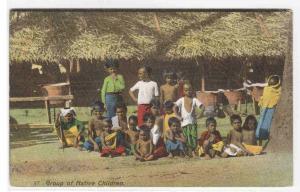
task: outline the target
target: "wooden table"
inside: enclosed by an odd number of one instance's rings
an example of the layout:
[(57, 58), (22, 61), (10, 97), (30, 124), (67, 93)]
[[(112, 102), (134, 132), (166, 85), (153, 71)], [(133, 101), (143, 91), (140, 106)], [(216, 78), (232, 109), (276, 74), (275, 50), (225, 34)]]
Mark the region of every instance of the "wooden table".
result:
[(66, 101), (71, 101), (75, 98), (74, 97), (73, 95), (63, 95), (59, 96), (55, 96), (33, 97), (13, 97), (9, 98), (9, 101), (12, 102), (27, 102), (40, 101), (44, 101), (46, 110), (47, 111), (48, 121), (49, 119), (49, 124), (51, 124), (51, 116), (50, 105), (50, 101), (63, 101), (68, 102)]

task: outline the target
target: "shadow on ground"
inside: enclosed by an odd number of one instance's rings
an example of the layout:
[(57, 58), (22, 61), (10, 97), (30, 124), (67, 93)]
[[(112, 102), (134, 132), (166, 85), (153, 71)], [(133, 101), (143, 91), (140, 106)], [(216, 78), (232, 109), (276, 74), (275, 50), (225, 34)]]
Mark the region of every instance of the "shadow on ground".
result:
[(22, 129), (11, 129), (10, 132), (10, 147), (11, 149), (15, 148), (26, 147), (36, 145), (52, 143), (57, 142), (58, 139), (56, 135), (54, 134), (52, 129), (46, 128), (24, 128)]

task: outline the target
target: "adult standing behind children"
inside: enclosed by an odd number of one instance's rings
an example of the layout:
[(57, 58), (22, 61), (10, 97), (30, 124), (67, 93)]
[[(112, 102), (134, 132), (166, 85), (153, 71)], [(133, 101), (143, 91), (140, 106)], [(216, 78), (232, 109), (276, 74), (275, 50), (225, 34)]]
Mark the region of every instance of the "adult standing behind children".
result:
[(101, 91), (101, 97), (102, 101), (105, 105), (107, 110), (107, 118), (111, 118), (115, 116), (115, 107), (117, 102), (119, 102), (123, 101), (122, 95), (121, 95), (123, 90), (125, 89), (125, 82), (123, 76), (120, 74), (118, 74), (118, 69), (119, 65), (117, 60), (109, 59), (108, 59), (105, 64), (106, 69), (109, 74), (104, 80), (103, 85)]
[(261, 108), (260, 118), (257, 126), (256, 133), (256, 138), (259, 139), (259, 145), (262, 145), (262, 140), (268, 139), (272, 120), (275, 109), (280, 97), (281, 93), (281, 88), (280, 77), (276, 75), (273, 75), (269, 77), (268, 81), (268, 85), (264, 89), (263, 94), (258, 104), (262, 109)]
[[(181, 121), (181, 126), (183, 130), (183, 133), (186, 139), (186, 144), (189, 151), (190, 152), (191, 152), (194, 157), (196, 156), (195, 151), (195, 150), (197, 146), (197, 126), (196, 111), (196, 107), (201, 108), (203, 113), (203, 111), (204, 105), (197, 99), (193, 96), (193, 92), (192, 85), (188, 83), (185, 83), (183, 87), (184, 95), (185, 96), (179, 99), (175, 102), (174, 110), (176, 114), (176, 115)], [(177, 107), (179, 109), (180, 115), (178, 113)]]
[[(130, 88), (129, 93), (130, 96), (134, 102), (137, 102), (138, 106), (137, 117), (138, 115), (138, 124), (139, 128), (143, 123), (143, 117), (145, 113), (149, 113), (151, 108), (151, 107), (150, 103), (152, 99), (159, 96), (159, 92), (157, 83), (151, 80), (151, 76), (152, 70), (149, 66), (143, 66), (139, 68), (138, 73), (139, 80), (134, 86)], [(138, 96), (137, 99), (133, 92), (137, 90), (138, 90)]]

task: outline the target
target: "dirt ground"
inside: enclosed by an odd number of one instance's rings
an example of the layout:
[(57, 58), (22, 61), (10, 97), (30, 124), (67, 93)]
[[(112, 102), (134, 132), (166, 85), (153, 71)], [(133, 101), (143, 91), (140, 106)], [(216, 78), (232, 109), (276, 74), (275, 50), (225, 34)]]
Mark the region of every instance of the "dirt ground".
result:
[(146, 186), (162, 186), (166, 187), (181, 186), (206, 187), (219, 187), (224, 186), (228, 187), (247, 186), (291, 186), (293, 183), (293, 158), (292, 154), (286, 153), (268, 153), (264, 155), (248, 157), (206, 160), (198, 158), (186, 159), (188, 158), (173, 158), (175, 159), (164, 158), (150, 162), (138, 162), (134, 160), (133, 156), (110, 158), (100, 158), (98, 153), (92, 152), (81, 152), (76, 149), (70, 148), (64, 150), (58, 149), (59, 145), (56, 137), (51, 133), (35, 134), (31, 133), (31, 139), (29, 143), (16, 139), (11, 139), (10, 162), (10, 181), (12, 186), (39, 186), (57, 187), (61, 186), (78, 187), (107, 187), (111, 186), (115, 187)]

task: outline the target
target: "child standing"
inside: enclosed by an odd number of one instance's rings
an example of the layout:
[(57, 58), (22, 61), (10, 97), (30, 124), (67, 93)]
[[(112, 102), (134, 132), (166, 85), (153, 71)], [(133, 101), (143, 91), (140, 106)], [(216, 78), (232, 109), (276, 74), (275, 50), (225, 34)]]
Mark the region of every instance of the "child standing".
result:
[[(184, 97), (181, 98), (176, 101), (174, 109), (175, 112), (177, 117), (181, 120), (181, 126), (183, 130), (183, 133), (186, 139), (186, 144), (189, 151), (190, 152), (191, 152), (194, 157), (196, 156), (195, 151), (195, 150), (197, 146), (197, 126), (196, 111), (195, 113), (196, 107), (203, 109), (203, 104), (197, 99), (193, 97), (193, 92), (191, 84), (184, 84)], [(179, 115), (177, 111), (177, 107), (179, 108), (180, 116)]]
[[(152, 99), (159, 96), (158, 86), (157, 83), (151, 80), (151, 77), (152, 69), (149, 67), (144, 66), (139, 68), (138, 72), (138, 76), (140, 80), (132, 87), (130, 89), (129, 94), (133, 101), (138, 103), (138, 126), (140, 127), (143, 123), (143, 117), (145, 113), (150, 112), (150, 103)], [(136, 98), (133, 92), (135, 91), (138, 90), (138, 98)]]
[(105, 110), (104, 108), (104, 104), (101, 102), (96, 102), (93, 107), (92, 112), (92, 117), (89, 121), (88, 126), (89, 124), (88, 132), (88, 136), (89, 140), (84, 143), (83, 145), (85, 149), (89, 151), (93, 151), (93, 150), (98, 152), (100, 151), (101, 143), (101, 135), (103, 131), (103, 121), (104, 119), (103, 114)]
[(186, 140), (183, 134), (180, 130), (180, 123), (179, 119), (175, 117), (171, 117), (169, 120), (169, 125), (170, 129), (166, 131), (166, 147), (168, 154), (169, 152), (169, 157), (173, 157), (176, 154), (178, 154), (183, 157), (185, 156), (185, 151), (184, 147)]
[(176, 115), (173, 110), (174, 106), (174, 103), (173, 102), (168, 100), (164, 104), (164, 108), (163, 125), (163, 133), (164, 141), (166, 141), (166, 133), (169, 129), (170, 131), (169, 123), (169, 119), (172, 117), (176, 117)]
[(199, 144), (200, 148), (199, 151), (199, 155), (200, 155), (204, 154), (206, 159), (210, 159), (215, 157), (215, 155), (217, 155), (221, 156), (221, 152), (223, 152), (224, 143), (222, 140), (222, 138), (220, 132), (217, 130), (216, 129), (217, 124), (216, 120), (212, 117), (210, 117), (206, 119), (206, 126), (207, 130), (202, 133), (200, 138), (199, 140)]
[(163, 103), (168, 100), (175, 102), (178, 98), (178, 87), (175, 83), (176, 78), (176, 74), (173, 72), (165, 72), (164, 74), (164, 78), (166, 83), (160, 87), (160, 102)]
[(136, 160), (145, 161), (149, 161), (154, 159), (153, 150), (153, 145), (150, 138), (150, 132), (147, 126), (145, 125), (143, 125), (139, 128), (141, 129), (139, 133), (139, 138), (137, 141), (135, 148), (135, 152), (134, 154), (136, 158)]
[(104, 82), (101, 91), (101, 96), (102, 102), (106, 105), (107, 113), (107, 118), (111, 118), (116, 115), (115, 114), (115, 106), (117, 102), (119, 102), (123, 101), (122, 96), (122, 92), (125, 88), (125, 82), (123, 76), (120, 74), (118, 74), (117, 70), (119, 66), (117, 60), (110, 59), (106, 62), (105, 66), (109, 74), (104, 80)]
[(242, 130), (243, 144), (246, 149), (255, 155), (261, 154), (263, 147), (261, 146), (257, 146), (257, 141), (255, 135), (255, 133), (257, 125), (257, 121), (254, 115), (248, 115), (246, 119), (242, 128)]
[(257, 126), (256, 133), (256, 138), (259, 139), (259, 144), (262, 145), (262, 140), (268, 139), (273, 115), (277, 104), (279, 100), (281, 93), (280, 77), (276, 75), (273, 75), (269, 77), (268, 81), (268, 85), (264, 89), (263, 94), (258, 104), (262, 109), (261, 108), (260, 118)]
[(231, 129), (227, 136), (227, 144), (225, 148), (224, 149), (223, 157), (232, 156), (238, 156), (251, 155), (252, 153), (245, 148), (242, 143), (243, 142), (242, 129), (241, 127), (242, 123), (241, 117), (238, 115), (235, 114), (230, 117), (230, 121), (233, 128), (234, 129)]

